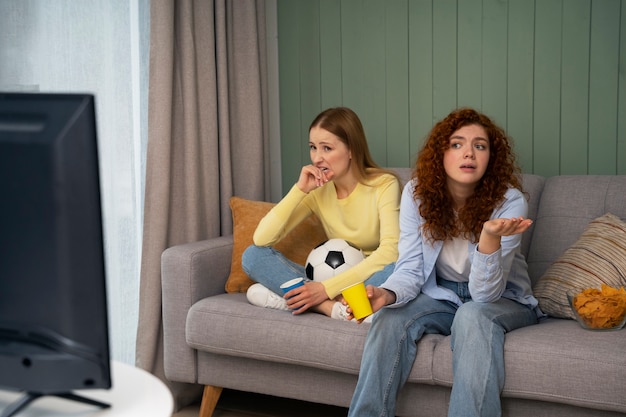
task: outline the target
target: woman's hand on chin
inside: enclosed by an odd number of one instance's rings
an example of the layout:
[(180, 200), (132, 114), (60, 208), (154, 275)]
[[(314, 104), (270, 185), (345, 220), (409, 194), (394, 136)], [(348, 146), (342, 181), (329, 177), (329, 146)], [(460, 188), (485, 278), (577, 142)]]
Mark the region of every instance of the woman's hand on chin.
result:
[(299, 189), (303, 192), (308, 194), (309, 192), (326, 184), (333, 176), (332, 171), (326, 171), (312, 165), (307, 165), (302, 167), (300, 175), (298, 180), (296, 184)]

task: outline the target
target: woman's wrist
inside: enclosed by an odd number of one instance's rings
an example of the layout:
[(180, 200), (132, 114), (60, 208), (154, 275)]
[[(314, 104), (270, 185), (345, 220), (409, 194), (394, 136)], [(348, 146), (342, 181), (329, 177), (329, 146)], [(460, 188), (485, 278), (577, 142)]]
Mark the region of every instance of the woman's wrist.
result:
[(481, 234), (477, 248), (478, 252), (485, 254), (491, 254), (495, 252), (500, 248), (501, 242), (501, 237), (498, 235), (493, 235), (483, 230)]
[(396, 302), (396, 297), (397, 299), (395, 292), (392, 291), (387, 289), (383, 289), (385, 292), (385, 306), (393, 304)]

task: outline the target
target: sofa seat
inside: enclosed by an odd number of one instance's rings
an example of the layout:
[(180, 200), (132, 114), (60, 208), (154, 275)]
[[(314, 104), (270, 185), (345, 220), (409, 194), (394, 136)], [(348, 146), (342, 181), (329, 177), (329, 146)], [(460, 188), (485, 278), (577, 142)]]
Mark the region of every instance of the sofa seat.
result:
[[(259, 308), (248, 303), (245, 294), (224, 294), (202, 300), (194, 304), (189, 312), (186, 331), (188, 344), (196, 349), (209, 352), (268, 361), (309, 366), (322, 369), (344, 372), (357, 375), (360, 363), (360, 356), (352, 352), (362, 352), (367, 331), (369, 324), (364, 324), (362, 329), (355, 323), (337, 321), (322, 315), (312, 313), (294, 317), (290, 312)], [(332, 332), (333, 338), (328, 338), (328, 332)], [(283, 342), (290, 339), (290, 343)]]
[[(186, 328), (187, 345), (200, 351), (241, 358), (301, 366), (323, 370), (358, 375), (365, 338), (370, 325), (335, 320), (313, 313), (295, 316), (288, 312), (257, 307), (249, 304), (244, 294), (221, 294), (198, 301), (190, 308)], [(626, 413), (626, 397), (621, 376), (626, 374), (626, 339), (621, 332), (595, 332), (592, 337), (573, 320), (547, 319), (536, 325), (516, 330), (507, 334), (505, 343), (506, 377), (503, 397), (565, 403), (581, 407)], [(418, 354), (408, 382), (448, 387), (452, 386), (452, 355), (449, 336), (427, 335), (418, 343)]]
[(563, 403), (595, 409), (610, 410), (626, 413), (626, 385), (623, 380), (626, 370), (626, 335), (625, 331), (609, 332), (591, 332), (582, 328), (576, 321), (550, 318), (542, 321), (537, 325), (523, 328), (508, 333), (505, 345), (506, 377), (504, 396)]

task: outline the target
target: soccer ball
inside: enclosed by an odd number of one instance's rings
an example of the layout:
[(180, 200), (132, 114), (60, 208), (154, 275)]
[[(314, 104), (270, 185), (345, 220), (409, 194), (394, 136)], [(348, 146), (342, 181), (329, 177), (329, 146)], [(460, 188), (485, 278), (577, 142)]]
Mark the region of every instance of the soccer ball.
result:
[(308, 256), (305, 265), (307, 279), (308, 278), (314, 281), (320, 282), (339, 274), (354, 266), (364, 259), (363, 252), (342, 239), (335, 238), (322, 243), (312, 250)]

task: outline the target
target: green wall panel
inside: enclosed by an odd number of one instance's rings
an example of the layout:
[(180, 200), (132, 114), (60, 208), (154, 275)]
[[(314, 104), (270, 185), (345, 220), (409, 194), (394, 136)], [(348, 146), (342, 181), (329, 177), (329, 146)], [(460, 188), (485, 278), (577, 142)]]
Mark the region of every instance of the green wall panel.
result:
[(403, 166), (411, 166), (428, 130), (432, 126), (434, 118), (433, 101), (433, 85), (432, 81), (433, 75), (432, 57), (433, 53), (432, 38), (433, 25), (432, 18), (432, 4), (430, 0), (422, 0), (418, 1), (411, 1), (408, 8), (409, 38), (408, 63), (409, 89), (409, 155), (410, 163)]
[[(562, 31), (561, 12), (562, 5), (560, 0), (541, 0), (536, 3), (535, 22), (535, 51), (533, 116), (534, 120), (533, 143), (533, 172), (548, 176), (558, 174), (560, 161), (559, 148), (561, 105), (560, 79), (561, 71), (561, 59), (560, 55), (562, 42), (561, 35)], [(527, 140), (527, 138), (521, 138), (518, 140)]]
[[(321, 59), (320, 36), (320, 11), (318, 3), (304, 0), (299, 0), (300, 6), (298, 12), (299, 21), (298, 30), (299, 48), (300, 98), (301, 120), (302, 124), (297, 136), (286, 138), (290, 140), (299, 140), (302, 144), (300, 156), (304, 161), (309, 161), (308, 136), (308, 128), (311, 121), (322, 106), (321, 99), (321, 76), (320, 65)], [(285, 155), (290, 159), (295, 159), (296, 155)], [(299, 166), (296, 172), (296, 178), (300, 171)]]
[[(459, 106), (479, 108), (482, 106), (482, 96), (483, 76), (482, 69), (483, 55), (482, 4), (481, 0), (461, 1), (458, 6), (458, 14), (463, 17), (458, 21), (458, 39), (457, 52), (458, 74), (457, 97)], [(453, 24), (453, 21), (447, 24)]]
[(324, 1), (320, 3), (320, 15), (325, 17), (320, 22), (320, 57), (321, 101), (323, 109), (331, 107), (340, 106), (343, 100), (342, 91), (342, 55), (341, 34), (341, 6), (340, 2), (332, 1)]
[(409, 47), (407, 11), (408, 7), (408, 0), (385, 1), (385, 25), (386, 29), (385, 44), (385, 111), (386, 137), (385, 150), (387, 166), (406, 166), (410, 164), (409, 155), (409, 144), (407, 140), (409, 136), (409, 57), (408, 53)]
[(441, 119), (457, 106), (457, 31), (456, 0), (438, 0), (433, 2), (433, 11), (432, 15), (433, 25), (432, 42), (433, 46), (432, 57), (433, 75), (432, 79), (433, 89), (433, 110), (435, 119)]
[(592, 4), (590, 62), (589, 107), (589, 130), (594, 139), (589, 145), (589, 170), (596, 173), (607, 174), (615, 172), (617, 164), (617, 144), (615, 140), (617, 131), (618, 79), (618, 74), (620, 27), (620, 0), (606, 0), (601, 2), (595, 1)]
[[(299, 38), (299, 30), (292, 25), (294, 18), (298, 13), (303, 0), (297, 1), (281, 2), (277, 10), (278, 24), (278, 33), (284, 34), (289, 32), (289, 36), (280, 36), (279, 55), (279, 88), (281, 93), (279, 106), (280, 110), (281, 151), (281, 167), (283, 175), (283, 190), (288, 189), (293, 182), (292, 178), (298, 176), (303, 158), (301, 157), (302, 149), (305, 144), (300, 132), (303, 128), (303, 123), (300, 106), (300, 93), (301, 89), (300, 82), (300, 68), (299, 57), (300, 53)], [(290, 173), (290, 178), (286, 182), (285, 173)]]
[(342, 27), (343, 97), (343, 104), (349, 106), (359, 114), (367, 134), (370, 150), (379, 160), (386, 161), (386, 127), (387, 123), (385, 115), (386, 105), (386, 37), (385, 2), (374, 0), (362, 1), (358, 0), (342, 1), (341, 16)]
[(308, 127), (313, 117), (324, 108), (341, 105), (352, 107), (362, 119), (373, 156), (379, 164), (387, 166), (410, 166), (432, 124), (456, 107), (472, 106), (488, 114), (511, 134), (523, 171), (548, 176), (562, 174), (626, 174), (626, 0), (278, 0), (279, 74), (283, 191), (288, 190), (297, 178), (301, 166), (308, 163)]
[(534, 98), (533, 94), (534, 88), (533, 82), (534, 70), (534, 32), (528, 29), (534, 26), (535, 7), (533, 1), (523, 0), (509, 1), (508, 20), (508, 48), (507, 69), (507, 97), (505, 105), (507, 110), (506, 121), (500, 121), (507, 129), (508, 134), (513, 138), (515, 148), (520, 164), (526, 172), (534, 172), (533, 157), (533, 106)]
[[(480, 108), (500, 123), (505, 124), (507, 111), (506, 105), (507, 91), (507, 57), (508, 53), (507, 44), (507, 3), (499, 0), (484, 0), (483, 5), (482, 30), (482, 77), (484, 81), (482, 85), (482, 104)], [(477, 29), (482, 26), (477, 25)]]
[(575, 174), (583, 168), (588, 169), (587, 153), (587, 140), (589, 125), (588, 115), (589, 109), (589, 89), (580, 87), (589, 85), (589, 39), (591, 8), (591, 0), (574, 0), (563, 3), (563, 39), (561, 56), (562, 64), (561, 83), (562, 87), (560, 100), (562, 113), (570, 116), (568, 122), (561, 125), (560, 160), (560, 174)]

